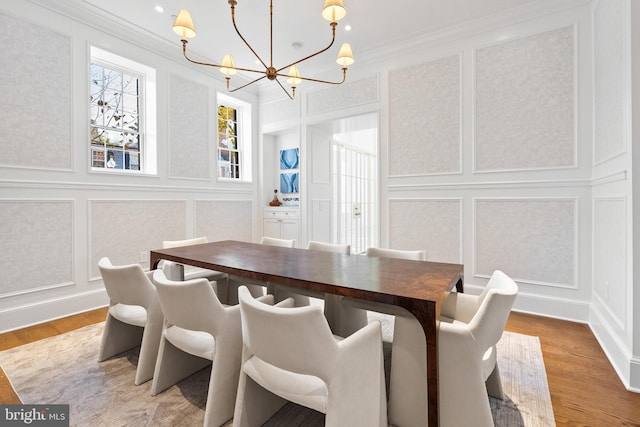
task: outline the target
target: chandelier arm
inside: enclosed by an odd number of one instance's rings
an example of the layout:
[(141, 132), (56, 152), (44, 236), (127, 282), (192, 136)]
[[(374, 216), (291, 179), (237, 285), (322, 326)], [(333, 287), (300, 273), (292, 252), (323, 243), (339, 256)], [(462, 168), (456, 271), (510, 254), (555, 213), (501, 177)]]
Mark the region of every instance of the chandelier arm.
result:
[(186, 44), (189, 41), (182, 39), (183, 47), (183, 55), (185, 59), (194, 64), (208, 66), (220, 68), (226, 68), (255, 73), (265, 74), (265, 70), (257, 70), (245, 68), (237, 67), (231, 67), (219, 65), (220, 64), (202, 62), (200, 61), (194, 60), (188, 57), (186, 50)]
[(274, 79), (287, 95), (291, 100), (293, 100), (295, 95), (295, 87), (292, 87), (293, 94), (290, 94), (287, 90), (278, 79)]
[[(329, 84), (335, 85), (339, 85), (345, 82), (346, 80), (346, 75), (347, 69), (346, 67), (342, 68), (343, 74), (343, 76), (342, 81), (336, 82), (318, 79), (308, 78), (300, 76), (296, 77), (302, 80), (315, 82)], [(287, 75), (283, 74), (277, 74), (277, 76), (285, 77), (289, 77)]]
[(334, 43), (335, 39), (335, 33), (337, 22), (330, 23), (332, 30), (332, 37), (331, 41), (328, 46), (314, 53), (296, 61), (289, 64), (278, 69), (277, 68), (277, 73), (285, 69), (314, 57), (326, 51), (331, 48)]
[(254, 55), (262, 64), (265, 68), (269, 68), (268, 67), (262, 59), (242, 35), (239, 30), (236, 24), (235, 17), (235, 7), (236, 1), (234, 0), (229, 0), (229, 4), (231, 5), (231, 15), (233, 26), (237, 34), (246, 45), (251, 51)]
[[(234, 92), (238, 90), (242, 89), (267, 77), (268, 76), (264, 75), (263, 76), (256, 79), (243, 85), (238, 87), (234, 89), (230, 89), (229, 84), (228, 83), (227, 85), (227, 90), (230, 92)], [(230, 81), (228, 80), (227, 80), (227, 83)]]

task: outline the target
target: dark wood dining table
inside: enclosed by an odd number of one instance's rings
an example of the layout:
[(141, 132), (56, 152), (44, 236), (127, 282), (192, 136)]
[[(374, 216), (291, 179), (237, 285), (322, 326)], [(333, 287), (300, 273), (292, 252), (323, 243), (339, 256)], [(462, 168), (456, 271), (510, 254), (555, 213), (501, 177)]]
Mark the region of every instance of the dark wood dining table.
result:
[(422, 326), (426, 339), (426, 353), (428, 426), (438, 426), (438, 356), (437, 341), (438, 321), (443, 301), (454, 288), (461, 290), (463, 281), (463, 265), (349, 255), (292, 248), (277, 247), (238, 241), (220, 241), (205, 244), (154, 250), (150, 251), (150, 266), (155, 270), (160, 260), (167, 260), (253, 279), (378, 303), (402, 307), (412, 314)]

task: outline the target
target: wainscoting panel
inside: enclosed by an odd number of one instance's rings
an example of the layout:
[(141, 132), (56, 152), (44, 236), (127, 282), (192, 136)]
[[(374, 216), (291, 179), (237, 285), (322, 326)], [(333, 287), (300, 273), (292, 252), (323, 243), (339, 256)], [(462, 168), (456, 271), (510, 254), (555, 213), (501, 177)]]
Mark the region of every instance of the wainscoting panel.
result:
[(479, 172), (566, 167), (576, 166), (575, 115), (575, 28), (570, 26), (494, 45), (477, 50), (475, 57), (476, 86), (475, 95), (475, 170)]
[(261, 105), (260, 110), (260, 119), (262, 123), (267, 123), (271, 124), (283, 121), (299, 120), (301, 115), (300, 98), (302, 97), (296, 96), (295, 100), (291, 100), (285, 96), (283, 99), (266, 104)]
[(252, 215), (253, 203), (249, 200), (199, 200), (195, 202), (195, 232), (194, 236), (206, 236), (209, 241), (232, 240), (252, 242)]
[(0, 52), (0, 93), (2, 97), (0, 104), (0, 133), (2, 137), (0, 141), (0, 164), (15, 167), (63, 170), (71, 170), (73, 166), (72, 156), (71, 105), (71, 83), (72, 79), (71, 64), (71, 41), (69, 37), (14, 17), (0, 13), (0, 38), (2, 45)]
[(175, 75), (171, 75), (170, 79), (169, 100), (170, 98), (169, 119), (169, 177), (209, 180), (210, 176), (210, 167), (211, 159), (209, 153), (210, 142), (208, 129), (211, 118), (209, 108), (208, 87)]
[(576, 245), (577, 227), (577, 200), (572, 198), (517, 198), (505, 199), (474, 199), (474, 253), (475, 257), (474, 277), (490, 277), (494, 270), (499, 269), (519, 281), (533, 284), (569, 288), (577, 288), (577, 249)]
[[(162, 248), (162, 240), (170, 240), (184, 238), (185, 234), (186, 202), (178, 200), (163, 201), (159, 200), (138, 201), (134, 200), (89, 200), (89, 207), (90, 253), (89, 260), (90, 264), (89, 271), (92, 278), (99, 277), (99, 271), (97, 265), (100, 258), (106, 256), (115, 264), (122, 264), (141, 263), (144, 267), (148, 267), (148, 253), (151, 249)], [(146, 260), (141, 260), (142, 253), (146, 253)]]
[(73, 247), (74, 228), (73, 201), (67, 200), (0, 200), (0, 234), (2, 241), (0, 248), (0, 296), (31, 292), (44, 287), (51, 288), (74, 284), (73, 267), (74, 252)]
[(593, 257), (593, 284), (594, 292), (599, 296), (603, 303), (608, 309), (610, 315), (617, 324), (623, 330), (626, 323), (627, 273), (627, 241), (628, 237), (627, 226), (627, 206), (625, 198), (595, 198), (593, 202), (594, 216), (593, 222), (594, 226)]
[(594, 40), (594, 163), (598, 164), (625, 151), (625, 111), (624, 100), (628, 97), (625, 93), (626, 66), (628, 47), (625, 41), (628, 17), (626, 13), (627, 7), (626, 2), (617, 0), (601, 0), (596, 2), (593, 15), (594, 31), (597, 35)]
[(367, 104), (379, 101), (379, 76), (377, 75), (353, 81), (348, 80), (341, 85), (313, 92), (307, 93), (307, 114), (317, 114)]
[(462, 263), (462, 199), (430, 199), (389, 199), (389, 247), (394, 249), (411, 250), (425, 250), (429, 261), (439, 262)]
[[(389, 71), (389, 176), (461, 173), (461, 78), (460, 73), (461, 63), (460, 56), (456, 55), (416, 66)], [(417, 82), (420, 84), (407, 84), (407, 82)]]

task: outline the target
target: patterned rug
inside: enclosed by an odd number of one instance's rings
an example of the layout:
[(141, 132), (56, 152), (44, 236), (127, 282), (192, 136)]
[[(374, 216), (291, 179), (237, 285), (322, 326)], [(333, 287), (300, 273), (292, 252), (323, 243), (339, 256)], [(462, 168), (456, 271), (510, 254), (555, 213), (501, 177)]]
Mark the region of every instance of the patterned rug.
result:
[[(97, 355), (104, 324), (99, 323), (0, 353), (0, 365), (6, 373), (22, 402), (32, 404), (70, 404), (70, 425), (98, 427), (105, 426), (202, 426), (210, 369), (204, 369), (155, 397), (150, 395), (151, 381), (136, 387), (133, 382), (137, 360), (137, 351), (133, 350), (101, 363), (97, 363)], [(498, 346), (498, 361), (507, 400), (490, 399), (496, 427), (549, 427), (555, 424), (540, 345), (537, 337), (505, 332)], [(324, 426), (324, 415), (289, 403), (264, 425), (269, 427), (284, 426)], [(383, 335), (388, 342), (393, 320), (382, 315), (371, 316), (383, 321)], [(385, 353), (391, 346), (385, 342)], [(231, 427), (232, 423), (228, 422), (224, 427)]]

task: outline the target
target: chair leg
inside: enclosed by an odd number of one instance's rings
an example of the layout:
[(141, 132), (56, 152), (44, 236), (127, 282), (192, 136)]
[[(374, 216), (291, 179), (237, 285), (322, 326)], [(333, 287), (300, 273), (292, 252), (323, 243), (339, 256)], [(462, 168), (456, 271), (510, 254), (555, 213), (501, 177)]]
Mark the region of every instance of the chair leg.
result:
[(163, 324), (163, 318), (162, 313), (159, 308), (154, 312), (148, 311), (148, 320), (143, 333), (135, 379), (135, 384), (139, 385), (149, 380), (153, 377), (161, 339)]
[[(241, 340), (230, 337), (231, 339), (225, 341), (222, 337), (216, 345), (217, 350), (213, 362), (206, 405), (204, 427), (219, 427), (233, 417), (236, 397), (238, 388), (241, 360)], [(236, 334), (240, 335), (242, 331), (238, 330)]]
[(389, 422), (394, 425), (412, 427), (424, 426), (428, 425), (428, 420), (426, 359), (426, 341), (424, 333), (420, 324), (415, 318), (396, 314), (394, 326), (394, 336), (392, 344), (389, 395)]
[(108, 314), (106, 321), (101, 341), (100, 352), (99, 350), (98, 361), (103, 361), (114, 356), (136, 347), (141, 344), (144, 328), (124, 323)]
[(151, 394), (153, 396), (163, 391), (187, 377), (209, 365), (212, 361), (189, 354), (176, 347), (163, 337), (161, 341), (154, 373)]
[(241, 371), (238, 385), (238, 389), (233, 419), (233, 427), (257, 427), (261, 426), (286, 404), (286, 400), (270, 392), (262, 387), (247, 375)]
[(497, 363), (492, 372), (487, 379), (485, 383), (488, 395), (499, 399), (504, 401), (505, 396), (503, 390), (501, 379)]
[(366, 310), (348, 306), (342, 304), (342, 296), (331, 294), (325, 294), (325, 300), (324, 311), (325, 315), (334, 334), (344, 337), (351, 335), (356, 331), (367, 325), (368, 322)]

